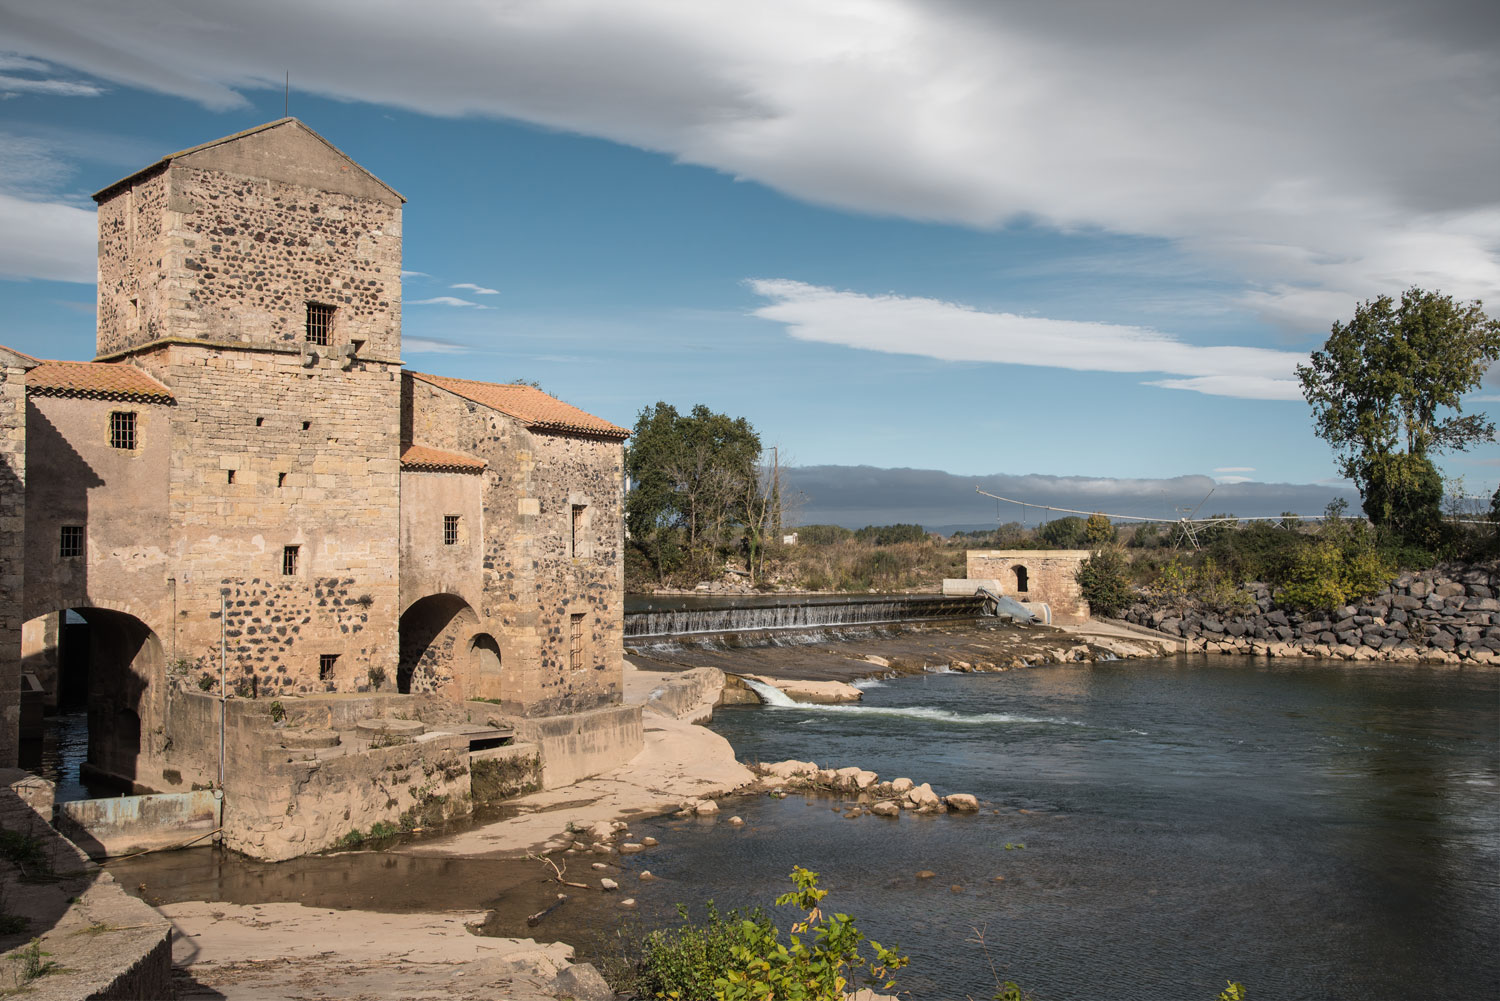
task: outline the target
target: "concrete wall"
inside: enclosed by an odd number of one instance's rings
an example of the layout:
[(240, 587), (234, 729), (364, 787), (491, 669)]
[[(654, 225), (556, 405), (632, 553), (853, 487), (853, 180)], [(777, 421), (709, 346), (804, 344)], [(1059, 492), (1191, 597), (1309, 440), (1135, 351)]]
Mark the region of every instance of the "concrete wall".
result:
[[(1050, 604), (1055, 622), (1067, 624), (1085, 621), (1091, 616), (1075, 576), (1082, 562), (1092, 556), (1089, 550), (969, 550), (966, 557), (968, 578), (993, 578), (1000, 582), (1002, 594), (1022, 602)], [(1025, 591), (1019, 590), (1017, 569), (1024, 569), (1027, 586)]]
[(103, 356), (167, 336), (224, 342), (301, 344), (305, 338), (308, 301), (335, 306), (334, 344), (363, 341), (362, 356), (392, 360), (400, 358), (401, 199), (296, 121), (185, 156), (102, 194), (99, 211), (100, 251), (98, 353)]
[(548, 718), (528, 718), (515, 721), (518, 739), (539, 746), (543, 760), (542, 784), (545, 789), (558, 788), (624, 765), (641, 752), (644, 744), (640, 705), (620, 705), (586, 712)]
[(220, 799), (213, 791), (201, 790), (196, 792), (112, 797), (58, 803), (58, 828), (92, 858), (116, 857), (143, 851), (179, 846), (195, 838), (203, 838), (202, 844), (209, 844), (207, 837), (220, 826)]

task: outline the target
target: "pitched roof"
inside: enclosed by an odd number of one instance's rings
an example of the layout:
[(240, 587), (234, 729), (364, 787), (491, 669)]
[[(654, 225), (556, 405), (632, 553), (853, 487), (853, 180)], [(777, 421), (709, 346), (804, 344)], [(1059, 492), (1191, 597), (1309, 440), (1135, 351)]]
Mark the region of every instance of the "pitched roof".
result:
[(412, 377), (515, 418), (530, 428), (623, 439), (630, 435), (630, 431), (561, 401), (531, 386), (514, 384), (499, 384), (410, 372)]
[(95, 192), (92, 197), (98, 203), (113, 191), (143, 175), (157, 171), (170, 165), (172, 161), (225, 144), (238, 141), (254, 135), (287, 125), (296, 125), (362, 173), (368, 176), (402, 202), (405, 198), (319, 134), (295, 117), (286, 117), (165, 155), (159, 160)]
[(44, 361), (27, 371), (26, 384), (28, 392), (44, 396), (61, 396), (148, 403), (172, 404), (176, 401), (168, 388), (138, 368), (123, 363)]
[(460, 452), (444, 450), (421, 445), (410, 445), (403, 450), (400, 457), (401, 469), (412, 471), (450, 472), (479, 473), (486, 467), (486, 461)]

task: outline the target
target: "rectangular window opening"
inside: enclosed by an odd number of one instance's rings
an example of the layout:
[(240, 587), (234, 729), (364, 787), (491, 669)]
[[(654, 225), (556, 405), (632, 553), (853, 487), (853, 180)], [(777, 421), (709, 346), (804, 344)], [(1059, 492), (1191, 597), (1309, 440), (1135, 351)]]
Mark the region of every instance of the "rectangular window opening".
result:
[(277, 474), (277, 486), (280, 487), (284, 486), (287, 475), (284, 471)]
[(283, 547), (282, 574), (290, 576), (298, 574), (299, 553), (300, 547), (295, 545), (290, 545)]
[(302, 421), (302, 430), (305, 431), (309, 430), (311, 426), (311, 421)]
[(583, 648), (584, 614), (571, 614), (570, 619), (570, 641), (569, 658), (570, 668), (575, 671), (583, 669)]
[(339, 657), (339, 654), (319, 654), (319, 680), (325, 682), (330, 682), (333, 680), (336, 663)]
[(264, 421), (264, 417), (256, 417), (255, 422), (255, 426), (259, 427), (263, 426)]
[(459, 540), (459, 516), (455, 515), (445, 515), (443, 527), (443, 540), (445, 545), (456, 545)]
[(335, 307), (331, 305), (308, 302), (307, 307), (306, 330), (306, 342), (316, 345), (325, 346), (330, 344)]
[(131, 450), (136, 449), (136, 412), (117, 412), (110, 413), (110, 443), (113, 448)]
[(227, 473), (227, 484), (233, 484), (235, 481), (236, 470), (230, 469), (226, 471)]
[(82, 526), (62, 526), (60, 532), (59, 557), (64, 558), (77, 558), (83, 556), (84, 538), (84, 532)]
[(583, 533), (584, 513), (586, 509), (586, 505), (571, 505), (571, 523), (570, 552), (575, 558), (579, 556), (579, 543)]

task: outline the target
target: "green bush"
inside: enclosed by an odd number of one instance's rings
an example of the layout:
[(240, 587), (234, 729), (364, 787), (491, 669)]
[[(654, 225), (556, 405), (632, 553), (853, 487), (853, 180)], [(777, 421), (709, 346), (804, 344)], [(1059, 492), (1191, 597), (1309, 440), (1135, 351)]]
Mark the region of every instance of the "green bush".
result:
[[(627, 982), (613, 985), (641, 996), (687, 1001), (765, 1001), (844, 1001), (856, 976), (883, 992), (895, 986), (890, 974), (906, 965), (906, 957), (865, 937), (848, 915), (824, 912), (820, 906), (828, 891), (817, 888), (817, 874), (798, 866), (790, 874), (796, 889), (775, 899), (778, 906), (793, 905), (805, 913), (782, 942), (780, 931), (762, 911), (718, 913), (710, 901), (707, 923), (651, 932), (645, 940), (642, 958)], [(679, 911), (687, 921), (687, 909), (679, 905)]]
[(1278, 596), (1282, 603), (1296, 608), (1329, 611), (1355, 600), (1372, 595), (1388, 584), (1394, 574), (1394, 569), (1384, 556), (1370, 546), (1353, 546), (1345, 549), (1325, 539), (1306, 547), (1296, 556), (1288, 570)]
[(915, 524), (896, 524), (883, 526), (867, 526), (854, 532), (853, 537), (858, 541), (883, 546), (909, 542), (920, 542), (926, 540), (927, 534), (923, 526)]
[(1036, 535), (1038, 540), (1053, 548), (1066, 549), (1078, 549), (1085, 548), (1088, 542), (1086, 523), (1084, 519), (1074, 516), (1068, 516), (1046, 523), (1038, 529)]
[(797, 533), (799, 545), (828, 545), (850, 539), (854, 537), (854, 532), (842, 526), (829, 524), (804, 525), (793, 530)]
[(1135, 600), (1128, 582), (1128, 562), (1121, 551), (1114, 549), (1105, 549), (1095, 553), (1081, 564), (1075, 575), (1092, 613), (1104, 616), (1115, 616)]

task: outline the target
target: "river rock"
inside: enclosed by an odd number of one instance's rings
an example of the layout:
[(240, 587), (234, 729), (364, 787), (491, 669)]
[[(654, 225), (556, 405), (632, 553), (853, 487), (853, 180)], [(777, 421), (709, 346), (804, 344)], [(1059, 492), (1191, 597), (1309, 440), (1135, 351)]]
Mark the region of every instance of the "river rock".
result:
[(638, 878), (640, 881), (647, 882), (655, 880), (657, 878), (648, 870), (643, 870), (639, 873)]
[(877, 816), (888, 817), (898, 817), (901, 811), (899, 805), (891, 801), (884, 801), (876, 803), (870, 807), (870, 812)]
[(910, 778), (898, 777), (890, 783), (892, 792), (898, 795), (902, 795), (910, 790), (914, 787), (914, 782)]
[(834, 786), (837, 782), (838, 777), (836, 771), (832, 769), (819, 769), (815, 774), (815, 779), (819, 784), (829, 786)]
[(836, 770), (834, 784), (840, 788), (853, 788), (861, 771), (859, 767), (852, 766), (841, 768)]
[(962, 812), (976, 812), (980, 809), (977, 798), (971, 794), (960, 794), (950, 794), (944, 797), (944, 801), (949, 808)]
[(877, 773), (867, 770), (860, 770), (856, 775), (854, 779), (855, 787), (861, 790), (866, 790), (875, 784), (878, 778)]
[(936, 874), (933, 870), (922, 870), (915, 874), (918, 880), (924, 880), (934, 878)]
[(589, 849), (595, 854), (604, 855), (612, 854), (616, 851), (612, 846), (599, 842), (595, 842)]
[(620, 852), (623, 854), (630, 854), (637, 853), (644, 851), (645, 845), (638, 843), (625, 843), (620, 846)]
[(620, 903), (621, 908), (634, 909), (637, 905), (637, 901), (633, 898), (625, 898)]
[(658, 839), (649, 836), (642, 839), (642, 844), (648, 847), (653, 847), (659, 844)]
[(586, 832), (593, 842), (606, 842), (612, 839), (615, 832), (612, 824), (607, 821), (599, 821), (590, 826)]
[(931, 788), (929, 783), (923, 783), (908, 790), (905, 795), (905, 799), (915, 808), (919, 810), (935, 809), (941, 805), (941, 800)]
[(600, 885), (601, 889), (607, 892), (618, 889), (618, 884), (615, 880), (608, 878), (602, 878), (600, 881)]
[(738, 816), (733, 816), (728, 819), (727, 823), (732, 826), (738, 827), (743, 825), (744, 823), (743, 819)]
[(606, 870), (609, 868), (608, 864), (600, 862), (591, 863), (591, 867), (596, 870)]
[(719, 808), (717, 803), (712, 800), (705, 800), (698, 803), (694, 811), (698, 816), (709, 816), (719, 813)]
[(762, 773), (784, 779), (790, 779), (795, 777), (816, 775), (819, 769), (816, 763), (791, 759), (767, 764), (761, 766)]

